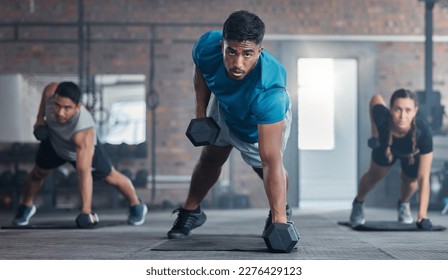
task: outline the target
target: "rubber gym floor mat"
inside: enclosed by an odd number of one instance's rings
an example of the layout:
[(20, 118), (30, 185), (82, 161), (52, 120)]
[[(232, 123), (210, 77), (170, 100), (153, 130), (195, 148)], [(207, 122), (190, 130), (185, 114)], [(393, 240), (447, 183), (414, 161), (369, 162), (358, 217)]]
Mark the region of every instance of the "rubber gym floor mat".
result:
[(220, 234), (200, 235), (194, 234), (189, 238), (180, 240), (178, 239), (169, 239), (153, 248), (151, 249), (154, 251), (240, 251), (263, 252), (268, 252), (267, 248), (261, 236), (257, 235)]
[(352, 227), (350, 222), (338, 222), (339, 225), (350, 227), (354, 230), (359, 231), (414, 231), (418, 232), (437, 231), (442, 231), (446, 230), (446, 227), (435, 225), (429, 230), (423, 230), (418, 228), (414, 223), (410, 224), (406, 224), (395, 221), (367, 221), (365, 224), (356, 226), (357, 227)]
[[(37, 223), (31, 224), (24, 226), (16, 226), (12, 225), (6, 226), (1, 226), (0, 229), (11, 229), (30, 230), (63, 229), (81, 229), (83, 228), (78, 228), (75, 222), (73, 221), (60, 221), (62, 222), (57, 221), (59, 222), (53, 222)], [(100, 221), (99, 223), (94, 226), (89, 228), (84, 228), (87, 229), (95, 229), (105, 227), (109, 227), (121, 225), (125, 225), (127, 223), (123, 221)]]

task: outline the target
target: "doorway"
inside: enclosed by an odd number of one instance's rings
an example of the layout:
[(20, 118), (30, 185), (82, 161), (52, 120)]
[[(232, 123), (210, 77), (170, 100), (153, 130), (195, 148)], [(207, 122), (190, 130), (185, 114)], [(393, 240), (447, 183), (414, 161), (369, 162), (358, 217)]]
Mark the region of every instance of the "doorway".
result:
[(357, 129), (358, 79), (358, 63), (356, 59), (348, 58), (299, 58), (297, 62), (298, 76), (297, 82), (298, 102), (298, 134), (299, 166), (300, 204), (304, 208), (308, 207), (343, 206), (348, 207), (356, 194), (357, 184), (357, 169), (358, 133)]

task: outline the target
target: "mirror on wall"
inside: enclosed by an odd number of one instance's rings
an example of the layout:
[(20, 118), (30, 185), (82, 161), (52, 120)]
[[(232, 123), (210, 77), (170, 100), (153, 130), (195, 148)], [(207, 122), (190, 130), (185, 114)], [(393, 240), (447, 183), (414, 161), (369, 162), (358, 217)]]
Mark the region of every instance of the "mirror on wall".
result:
[(94, 95), (96, 99), (94, 111), (95, 118), (97, 122), (99, 138), (103, 142), (116, 145), (123, 143), (130, 145), (137, 145), (146, 141), (146, 116), (145, 93), (145, 75), (96, 75), (95, 80)]
[[(146, 92), (145, 75), (134, 74), (130, 75), (123, 74), (117, 75), (109, 74), (105, 75), (95, 75), (91, 80), (90, 92), (84, 94), (83, 103), (91, 111), (97, 125), (97, 131), (100, 142), (107, 144), (107, 148), (111, 150), (112, 154), (120, 152), (121, 156), (127, 156), (146, 157), (146, 113), (145, 96)], [(78, 84), (78, 75), (26, 75), (18, 73), (0, 75), (0, 117), (5, 121), (0, 124), (0, 142), (7, 143), (19, 142), (24, 143), (37, 143), (32, 132), (44, 87), (51, 82), (72, 81)]]

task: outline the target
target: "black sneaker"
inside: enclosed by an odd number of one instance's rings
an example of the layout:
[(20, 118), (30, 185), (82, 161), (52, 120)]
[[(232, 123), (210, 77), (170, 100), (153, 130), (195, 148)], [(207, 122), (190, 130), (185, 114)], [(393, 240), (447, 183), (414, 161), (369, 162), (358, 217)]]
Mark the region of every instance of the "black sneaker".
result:
[(36, 213), (36, 209), (35, 205), (33, 205), (30, 207), (23, 204), (21, 204), (18, 208), (16, 215), (13, 221), (13, 224), (19, 226), (23, 226), (28, 225), (30, 218)]
[(178, 216), (174, 223), (172, 229), (167, 233), (168, 239), (184, 239), (191, 236), (191, 230), (192, 230), (204, 224), (207, 218), (204, 212), (198, 207), (199, 212), (195, 212), (187, 211), (181, 207), (176, 209), (171, 213), (173, 214), (177, 212)]
[[(270, 210), (269, 213), (265, 223), (265, 226), (263, 230), (263, 234), (269, 227), (272, 223), (272, 214)], [(290, 220), (292, 216), (292, 211), (288, 204), (286, 206), (286, 211), (287, 221), (291, 221)]]

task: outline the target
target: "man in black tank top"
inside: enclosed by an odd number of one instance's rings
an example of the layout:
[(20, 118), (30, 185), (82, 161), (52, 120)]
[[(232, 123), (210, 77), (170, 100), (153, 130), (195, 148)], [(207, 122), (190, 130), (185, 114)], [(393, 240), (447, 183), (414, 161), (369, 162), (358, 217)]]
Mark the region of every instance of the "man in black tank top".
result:
[(82, 205), (81, 211), (76, 220), (78, 227), (90, 227), (99, 222), (98, 216), (92, 210), (93, 177), (100, 179), (113, 186), (128, 200), (130, 207), (128, 219), (128, 223), (132, 225), (140, 225), (144, 223), (147, 211), (147, 207), (138, 197), (131, 181), (123, 174), (116, 170), (98, 142), (96, 136), (95, 124), (91, 115), (81, 103), (81, 92), (78, 86), (71, 82), (63, 82), (59, 84), (51, 83), (45, 87), (39, 108), (35, 128), (45, 124), (48, 129), (48, 137), (40, 143), (34, 166), (27, 178), (21, 204), (12, 223), (19, 226), (27, 225), (30, 218), (36, 213), (36, 208), (33, 203), (35, 195), (41, 187), (44, 180), (52, 169), (56, 168), (67, 162), (71, 163), (77, 171)]

